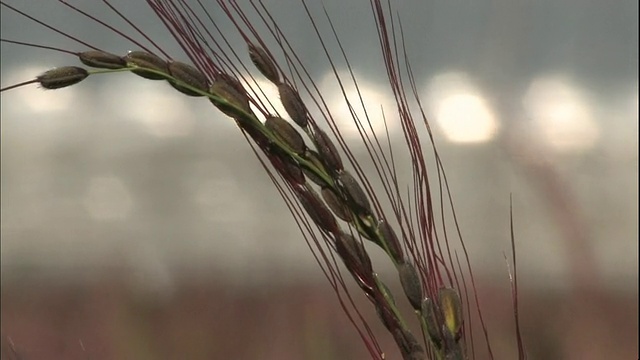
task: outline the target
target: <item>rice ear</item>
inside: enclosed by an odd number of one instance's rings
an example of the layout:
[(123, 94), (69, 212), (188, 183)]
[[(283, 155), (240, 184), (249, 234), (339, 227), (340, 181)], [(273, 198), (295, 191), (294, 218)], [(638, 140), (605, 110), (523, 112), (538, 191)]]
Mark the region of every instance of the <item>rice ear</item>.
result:
[(439, 350), (441, 350), (443, 345), (443, 340), (440, 332), (438, 319), (434, 302), (429, 298), (424, 298), (421, 303), (421, 315), (423, 319), (426, 326), (427, 332), (431, 341), (435, 347)]
[(277, 67), (272, 59), (266, 51), (262, 48), (257, 46), (250, 42), (248, 42), (248, 46), (250, 58), (253, 63), (260, 72), (270, 81), (276, 85), (280, 83), (280, 78), (279, 73)]
[(389, 251), (389, 255), (393, 258), (396, 263), (403, 263), (405, 259), (403, 249), (396, 234), (391, 226), (384, 220), (380, 220), (378, 224), (378, 231), (381, 235)]
[(133, 73), (150, 80), (163, 80), (167, 78), (167, 76), (146, 70), (147, 69), (155, 70), (164, 74), (168, 74), (168, 65), (166, 61), (154, 54), (142, 51), (132, 51), (123, 57), (123, 59), (127, 64), (129, 66), (138, 67), (142, 69), (132, 70)]
[[(174, 78), (200, 91), (205, 92), (209, 89), (209, 82), (206, 76), (199, 70), (192, 66), (181, 62), (173, 61), (168, 63), (168, 70), (170, 75)], [(199, 96), (205, 96), (200, 93), (192, 91), (184, 86), (180, 85), (175, 81), (169, 80), (170, 85), (185, 95), (198, 97)]]
[(306, 181), (304, 174), (301, 168), (296, 161), (287, 154), (282, 151), (278, 151), (277, 149), (273, 149), (268, 157), (274, 167), (286, 180), (295, 185), (303, 186)]
[(240, 81), (235, 77), (229, 74), (220, 72), (220, 73), (215, 74), (214, 79), (216, 81), (220, 81), (226, 83), (228, 87), (229, 86), (235, 89), (235, 91), (241, 94), (246, 94), (246, 91), (244, 87)]
[(300, 155), (305, 152), (306, 146), (302, 136), (290, 123), (280, 117), (272, 116), (268, 116), (265, 122), (265, 126), (273, 132), (275, 136), (291, 148), (295, 153)]
[(336, 236), (335, 242), (336, 252), (340, 257), (347, 268), (353, 276), (357, 279), (360, 286), (367, 293), (372, 292), (376, 285), (371, 260), (366, 250), (361, 242), (351, 235), (343, 232)]
[(49, 70), (42, 74), (36, 77), (36, 81), (45, 89), (57, 89), (67, 87), (78, 83), (87, 78), (89, 74), (86, 69), (73, 66), (66, 66)]
[(461, 300), (459, 295), (455, 289), (447, 287), (439, 289), (438, 296), (440, 307), (446, 327), (446, 329), (452, 337), (456, 340), (460, 338), (463, 319)]
[(326, 167), (334, 173), (340, 172), (344, 169), (342, 161), (337, 149), (331, 140), (325, 132), (319, 128), (316, 127), (314, 130), (314, 139), (317, 150), (320, 156)]
[(96, 68), (113, 69), (121, 69), (126, 67), (127, 65), (126, 61), (120, 56), (102, 51), (96, 50), (91, 50), (78, 53), (78, 57), (82, 63), (88, 66)]
[(396, 341), (399, 346), (404, 359), (409, 360), (425, 360), (425, 355), (424, 350), (415, 337), (412, 333), (407, 330), (402, 329), (394, 329), (392, 333)]
[[(311, 162), (315, 166), (322, 171), (327, 172), (322, 161), (319, 154), (315, 151), (311, 149), (307, 148), (304, 154), (304, 158)], [(325, 180), (320, 177), (313, 172), (304, 168), (303, 170), (308, 179), (317, 185), (323, 187), (328, 185)]]
[(334, 216), (314, 190), (307, 186), (303, 187), (296, 188), (296, 194), (302, 205), (311, 218), (319, 228), (330, 233), (338, 233), (338, 225)]
[(210, 100), (217, 108), (230, 117), (235, 118), (239, 116), (237, 108), (246, 113), (251, 113), (248, 96), (244, 93), (239, 93), (234, 86), (230, 85), (226, 80), (214, 80), (209, 90), (210, 93), (220, 98), (225, 101), (221, 101), (211, 98)]
[(351, 201), (355, 204), (359, 211), (361, 211), (367, 214), (371, 214), (371, 206), (368, 198), (364, 191), (354, 177), (346, 170), (344, 170), (338, 174), (338, 180)]
[(348, 206), (336, 195), (332, 189), (326, 187), (321, 189), (321, 194), (327, 205), (337, 217), (347, 222), (352, 222), (353, 218), (352, 214)]
[(308, 111), (301, 98), (298, 92), (288, 84), (284, 83), (280, 83), (278, 86), (278, 90), (281, 102), (287, 113), (296, 124), (302, 128), (306, 128), (308, 123)]
[(421, 281), (414, 264), (408, 263), (401, 264), (398, 269), (400, 278), (401, 284), (406, 295), (414, 310), (421, 311), (423, 291)]

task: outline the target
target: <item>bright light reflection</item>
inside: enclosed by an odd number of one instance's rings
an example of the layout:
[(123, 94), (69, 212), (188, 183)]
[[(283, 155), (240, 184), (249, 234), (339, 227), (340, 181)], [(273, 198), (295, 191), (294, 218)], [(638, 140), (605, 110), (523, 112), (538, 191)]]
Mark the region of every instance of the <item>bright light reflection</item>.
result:
[[(252, 81), (244, 86), (248, 89), (259, 89), (262, 91), (256, 91), (257, 95), (255, 98), (260, 100), (268, 110), (270, 112), (277, 113), (283, 118), (291, 122), (293, 122), (282, 105), (277, 88), (277, 87), (267, 80), (256, 79), (257, 87), (253, 81)], [(265, 119), (261, 112), (251, 103), (251, 108), (260, 120), (264, 121)]]
[(119, 117), (132, 119), (141, 123), (150, 134), (159, 137), (173, 137), (189, 135), (193, 129), (193, 114), (187, 103), (188, 99), (166, 84), (158, 81), (146, 81), (136, 78), (132, 78), (125, 83), (110, 89), (110, 93), (107, 97), (110, 106)]
[(599, 137), (599, 129), (592, 117), (592, 112), (585, 97), (565, 79), (558, 77), (544, 77), (533, 80), (523, 100), (524, 106), (528, 116), (533, 120), (536, 129), (547, 144), (558, 152), (579, 152), (584, 151), (594, 146)]
[[(78, 102), (78, 93), (75, 87), (70, 87), (53, 91), (51, 90), (43, 90), (38, 84), (31, 84), (17, 89), (11, 90), (15, 95), (16, 103), (11, 104), (13, 109), (17, 109), (24, 113), (43, 114), (45, 113), (50, 114), (51, 112), (67, 110), (74, 102)], [(3, 86), (23, 82), (43, 73), (51, 68), (36, 66), (28, 66), (19, 68), (14, 71), (9, 72), (6, 82)]]
[[(344, 71), (339, 74), (344, 82), (345, 90), (357, 116), (363, 124), (365, 132), (370, 133), (371, 129), (378, 134), (384, 133), (385, 127), (381, 112), (381, 107), (390, 111), (395, 107), (394, 103), (388, 100), (391, 96), (386, 96), (372, 84), (362, 80), (363, 77), (356, 76), (363, 100), (368, 112), (370, 124), (366, 122), (365, 112), (362, 107), (355, 87), (351, 81), (348, 72)], [(356, 123), (341, 92), (336, 83), (335, 76), (332, 72), (327, 74), (319, 84), (319, 88), (343, 136), (348, 137), (355, 137), (359, 136)], [(265, 80), (256, 79), (257, 85), (263, 92), (258, 92), (257, 96), (270, 112), (278, 112), (285, 120), (292, 121), (281, 103), (277, 87)], [(317, 116), (318, 112), (314, 110), (316, 106), (312, 101), (303, 95), (303, 100), (312, 113)], [(252, 108), (259, 118), (264, 121), (263, 117), (252, 104)], [(388, 122), (389, 131), (393, 132), (394, 128), (393, 121)], [(316, 118), (316, 119), (324, 129), (324, 119)], [(258, 88), (252, 81), (247, 87)]]
[(494, 138), (498, 130), (498, 121), (489, 106), (464, 73), (451, 72), (435, 76), (430, 82), (428, 87), (429, 99), (435, 111), (436, 121), (449, 141), (459, 143), (480, 143), (489, 141)]
[[(374, 84), (366, 81), (365, 77), (355, 74), (364, 105), (367, 110), (366, 115), (356, 88), (348, 71), (345, 70), (338, 72), (345, 88), (345, 93), (351, 104), (353, 111), (367, 134), (374, 132), (379, 135), (384, 134), (386, 130), (382, 110), (384, 110), (387, 118), (387, 128), (391, 134), (395, 132), (399, 126), (397, 116), (393, 116), (395, 105), (392, 95), (383, 93), (382, 89)], [(318, 86), (343, 136), (348, 137), (359, 137), (358, 125), (337, 83), (333, 72), (328, 72)]]
[(96, 177), (91, 180), (86, 194), (84, 198), (84, 206), (92, 217), (98, 220), (110, 220), (123, 219), (129, 216), (132, 206), (132, 199), (129, 191), (119, 178), (112, 176), (107, 176), (103, 177)]

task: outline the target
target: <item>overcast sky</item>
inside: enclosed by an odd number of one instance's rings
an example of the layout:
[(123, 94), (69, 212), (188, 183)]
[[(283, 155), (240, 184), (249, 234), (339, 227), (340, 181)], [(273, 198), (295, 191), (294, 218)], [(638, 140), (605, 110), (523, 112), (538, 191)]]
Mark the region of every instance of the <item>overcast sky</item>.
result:
[[(638, 1), (628, 0), (609, 2), (567, 1), (399, 1), (396, 9), (403, 23), (410, 60), (445, 162), (466, 241), (487, 271), (503, 271), (502, 252), (508, 248), (508, 198), (514, 194), (519, 237), (523, 268), (543, 277), (551, 275), (561, 282), (566, 271), (562, 233), (526, 169), (528, 162), (506, 144), (522, 138), (544, 149), (544, 155), (567, 182), (601, 269), (613, 279), (637, 277), (637, 255), (638, 113)], [(186, 98), (165, 85), (124, 74), (92, 77), (76, 88), (45, 92), (34, 86), (2, 93), (2, 274), (26, 267), (61, 269), (115, 263), (142, 269), (162, 280), (177, 268), (234, 269), (234, 274), (255, 274), (255, 268), (270, 274), (317, 273), (317, 267), (278, 195), (234, 125), (202, 100)], [(376, 110), (371, 120), (380, 127), (379, 107), (392, 110), (368, 1), (324, 0), (326, 6), (365, 93), (368, 107)], [(332, 82), (330, 68), (298, 1), (268, 1), (273, 16), (323, 91), (336, 114), (343, 114), (341, 126), (355, 145), (359, 141)], [(56, 2), (8, 1), (20, 9), (91, 44), (118, 54), (137, 49), (129, 42)], [(72, 55), (2, 43), (2, 87), (28, 79), (51, 67), (79, 64)], [(2, 38), (81, 51), (87, 49), (4, 8), (1, 15)], [(147, 34), (177, 59), (185, 59), (162, 25), (145, 6), (132, 1), (112, 1)], [(83, 9), (115, 24), (123, 23), (103, 7), (76, 1)], [(320, 23), (320, 32), (332, 39), (321, 9), (314, 3), (312, 10)], [(211, 11), (218, 23), (226, 25), (219, 11)], [(127, 25), (117, 25), (128, 34), (135, 34)], [(399, 135), (399, 127), (389, 124), (392, 133)], [(355, 146), (356, 155), (365, 156), (361, 147)]]

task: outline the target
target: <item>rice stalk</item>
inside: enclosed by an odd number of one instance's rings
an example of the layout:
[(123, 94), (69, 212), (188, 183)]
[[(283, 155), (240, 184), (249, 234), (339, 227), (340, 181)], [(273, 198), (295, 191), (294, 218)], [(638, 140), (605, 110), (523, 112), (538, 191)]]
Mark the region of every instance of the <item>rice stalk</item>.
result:
[[(85, 55), (83, 63), (95, 64), (97, 68), (103, 68), (93, 73), (129, 71), (148, 80), (166, 80), (181, 93), (190, 96), (206, 96), (221, 111), (238, 122), (259, 144), (266, 143), (259, 138), (263, 136), (268, 143), (273, 165), (293, 187), (294, 192), (308, 215), (318, 227), (334, 238), (333, 247), (360, 287), (382, 315), (384, 324), (394, 336), (405, 358), (417, 358), (413, 338), (390, 295), (388, 288), (375, 274), (366, 250), (361, 241), (341, 231), (333, 213), (336, 212), (350, 223), (366, 238), (376, 238), (375, 222), (362, 220), (373, 216), (367, 196), (350, 173), (344, 169), (337, 149), (325, 132), (316, 127), (313, 132), (317, 153), (316, 159), (304, 158), (309, 153), (300, 134), (283, 119), (270, 116), (265, 123), (259, 121), (249, 107), (249, 98), (246, 93), (241, 93), (223, 77), (213, 81), (210, 88), (205, 93), (207, 80), (196, 70), (188, 66), (177, 65), (172, 73), (170, 64), (182, 64), (168, 62), (155, 55), (140, 51), (129, 52), (123, 59), (126, 65), (122, 68), (116, 67), (105, 69), (105, 61), (87, 61)], [(91, 73), (82, 68), (70, 66), (51, 70), (35, 79), (44, 87), (54, 89), (74, 85), (85, 79)], [(335, 200), (343, 206), (345, 213), (331, 210), (312, 188), (306, 185), (299, 166), (303, 166), (310, 173), (327, 184), (324, 190), (338, 195)], [(306, 109), (300, 97), (295, 95), (296, 109)], [(384, 244), (384, 238), (378, 237), (374, 242)]]
[[(149, 80), (165, 80), (184, 96), (205, 97), (221, 112), (236, 122), (241, 130), (250, 138), (280, 177), (273, 181), (287, 201), (295, 201), (292, 212), (297, 221), (306, 224), (307, 218), (318, 228), (323, 243), (310, 235), (320, 252), (324, 243), (333, 250), (368, 300), (395, 341), (404, 359), (424, 359), (435, 352), (437, 359), (463, 359), (471, 355), (463, 345), (465, 324), (461, 296), (468, 289), (459, 285), (453, 265), (444, 264), (442, 250), (436, 250), (437, 237), (435, 233), (430, 198), (425, 207), (414, 210), (422, 215), (421, 229), (414, 232), (410, 225), (410, 214), (400, 206), (395, 207), (393, 216), (387, 216), (380, 204), (381, 195), (377, 194), (353, 157), (338, 131), (332, 116), (322, 108), (322, 96), (312, 92), (315, 86), (313, 79), (304, 79), (304, 65), (296, 63), (295, 52), (285, 46), (287, 40), (280, 40), (279, 26), (266, 21), (294, 70), (284, 74), (284, 67), (271, 55), (276, 52), (259, 46), (263, 41), (251, 24), (243, 23), (243, 11), (233, 2), (219, 2), (220, 10), (233, 20), (237, 30), (246, 41), (246, 57), (266, 79), (277, 86), (280, 99), (267, 99), (273, 103), (280, 102), (291, 119), (307, 136), (309, 144), (294, 126), (270, 110), (257, 96), (261, 90), (238, 80), (239, 66), (230, 61), (233, 48), (213, 50), (208, 59), (213, 65), (205, 67), (194, 51), (206, 54), (203, 35), (196, 22), (175, 24), (174, 12), (184, 15), (187, 11), (171, 1), (147, 1), (153, 11), (169, 27), (174, 27), (174, 35), (194, 64), (166, 60), (142, 47), (121, 57), (96, 49), (73, 53), (80, 62), (95, 69), (90, 71), (74, 66), (53, 69), (23, 84), (36, 82), (46, 89), (56, 89), (78, 84), (91, 74), (106, 74), (127, 71)], [(388, 286), (378, 277), (367, 250), (371, 243), (383, 249), (396, 268), (402, 289), (428, 342), (421, 345), (400, 313), (395, 299)], [(385, 22), (391, 20), (380, 1), (371, 0), (383, 52), (398, 44), (395, 33), (389, 33)], [(396, 104), (404, 126), (411, 129), (416, 123), (408, 112), (407, 94), (399, 81), (392, 78), (389, 85), (398, 94)], [(401, 195), (396, 181), (397, 176), (387, 161), (378, 160), (390, 173), (389, 177), (380, 176), (390, 194), (388, 200), (397, 205)], [(407, 147), (414, 159), (422, 159), (422, 149), (418, 137), (407, 140)], [(385, 355), (375, 347), (375, 338), (363, 337), (372, 357), (380, 359)], [(384, 63), (389, 74), (400, 72), (398, 59), (391, 57)], [(300, 93), (303, 89), (309, 94), (318, 111), (310, 111), (313, 104), (304, 102)], [(416, 173), (426, 172), (424, 162), (416, 161)], [(318, 125), (322, 120), (327, 124), (335, 140)], [(428, 180), (416, 192), (430, 194)], [(374, 146), (370, 152), (372, 159), (383, 159)], [(378, 140), (362, 136), (365, 144), (375, 145)], [(400, 237), (387, 219), (396, 219)], [(323, 37), (317, 34), (325, 52)], [(264, 9), (265, 17), (272, 16)], [(267, 120), (261, 121), (258, 114)]]
[[(372, 238), (377, 233), (373, 222), (363, 221), (363, 217), (372, 217), (371, 210), (367, 196), (350, 173), (344, 169), (337, 149), (325, 132), (316, 127), (313, 132), (317, 153), (317, 159), (324, 166), (315, 166), (311, 159), (303, 158), (309, 153), (300, 134), (283, 119), (270, 116), (265, 123), (259, 122), (249, 107), (249, 98), (245, 93), (241, 93), (223, 77), (213, 81), (209, 90), (205, 93), (207, 80), (195, 69), (188, 66), (177, 65), (171, 72), (171, 64), (182, 64), (168, 62), (155, 55), (140, 51), (133, 51), (124, 56), (125, 68), (116, 67), (105, 69), (104, 61), (87, 61), (86, 51), (83, 63), (95, 64), (97, 68), (103, 68), (94, 73), (129, 71), (148, 80), (166, 80), (181, 93), (190, 96), (206, 96), (220, 111), (239, 122), (242, 128), (248, 130), (251, 137), (265, 136), (270, 146), (269, 153), (274, 156), (272, 164), (294, 187), (294, 191), (302, 206), (313, 221), (320, 229), (333, 236), (336, 252), (361, 288), (383, 316), (383, 321), (396, 340), (405, 358), (416, 358), (414, 339), (400, 315), (386, 285), (376, 277), (366, 250), (361, 241), (341, 231), (333, 213), (311, 187), (305, 185), (297, 164), (290, 166), (297, 161), (310, 173), (327, 183), (332, 194), (341, 194), (337, 201), (352, 215), (340, 214), (341, 218), (347, 219), (367, 238)], [(79, 67), (64, 67), (51, 70), (36, 78), (45, 88), (54, 89), (77, 84), (91, 73)], [(306, 109), (300, 97), (295, 95), (296, 109)], [(377, 244), (384, 243), (384, 238), (379, 238)], [(255, 143), (263, 143), (258, 138)]]

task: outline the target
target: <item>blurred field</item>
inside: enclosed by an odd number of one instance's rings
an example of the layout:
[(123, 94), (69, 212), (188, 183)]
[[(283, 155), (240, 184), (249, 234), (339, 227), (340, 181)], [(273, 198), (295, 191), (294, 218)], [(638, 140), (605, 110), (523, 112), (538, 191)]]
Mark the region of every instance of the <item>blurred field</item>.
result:
[[(101, 281), (74, 284), (42, 283), (27, 279), (2, 286), (2, 359), (36, 359), (40, 360), (75, 359), (109, 360), (114, 359), (225, 359), (254, 360), (335, 359), (356, 360), (368, 358), (364, 346), (340, 309), (333, 293), (323, 284), (287, 284), (244, 287), (238, 284), (203, 280), (185, 280), (169, 294), (142, 293), (127, 285), (126, 276), (103, 276)], [(572, 302), (568, 300), (566, 294), (534, 291), (524, 288), (521, 297), (522, 330), (531, 359), (566, 359), (571, 360), (634, 359), (638, 353), (638, 309), (637, 294), (619, 293), (608, 296), (588, 296), (580, 303), (593, 309), (588, 316), (578, 315)], [(495, 359), (509, 359), (515, 356), (515, 344), (510, 300), (507, 288), (482, 286), (480, 292), (489, 325)], [(391, 338), (381, 327), (370, 305), (357, 294), (356, 299), (391, 360), (399, 358)], [(480, 329), (476, 329), (474, 335), (479, 353), (485, 352)]]

